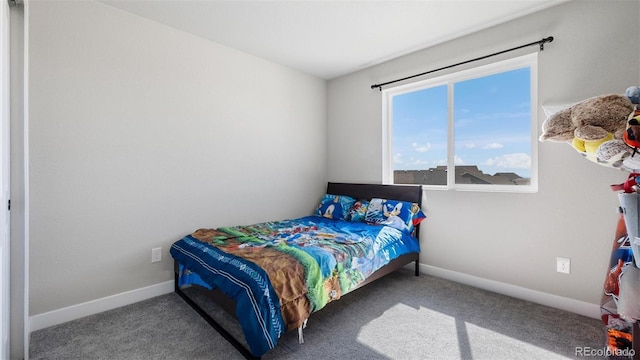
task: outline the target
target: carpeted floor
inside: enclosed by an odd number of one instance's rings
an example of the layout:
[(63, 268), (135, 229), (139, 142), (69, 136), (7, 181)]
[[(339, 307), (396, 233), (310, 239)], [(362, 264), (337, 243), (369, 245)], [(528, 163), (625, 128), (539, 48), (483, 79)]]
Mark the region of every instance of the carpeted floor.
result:
[[(312, 315), (304, 332), (304, 343), (299, 345), (296, 331), (284, 335), (275, 349), (262, 359), (462, 359), (466, 360), (535, 359), (582, 359), (581, 349), (604, 349), (605, 337), (601, 321), (425, 275), (415, 277), (410, 271), (402, 269), (350, 294)], [(180, 297), (172, 293), (106, 312), (34, 332), (31, 336), (30, 360), (46, 359), (242, 359), (241, 355), (188, 306)], [(221, 311), (212, 314), (233, 333), (240, 334), (240, 328)], [(590, 355), (589, 359), (604, 358)]]

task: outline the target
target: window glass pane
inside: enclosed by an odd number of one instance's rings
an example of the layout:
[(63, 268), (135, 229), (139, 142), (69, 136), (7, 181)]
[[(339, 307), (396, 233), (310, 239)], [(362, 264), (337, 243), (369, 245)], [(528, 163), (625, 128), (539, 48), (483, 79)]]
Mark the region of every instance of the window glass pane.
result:
[(446, 171), (447, 163), (447, 126), (448, 122), (447, 107), (447, 85), (443, 85), (392, 96), (392, 117), (393, 121), (392, 140), (392, 161), (394, 184), (412, 184), (447, 185)]
[(498, 191), (537, 192), (537, 133), (535, 124), (537, 93), (537, 53), (524, 56), (461, 71), (384, 91), (384, 118), (388, 126), (384, 130), (383, 182), (399, 184), (420, 184), (443, 189), (452, 189), (468, 191)]
[(531, 181), (531, 113), (530, 70), (529, 67), (454, 83), (454, 118), (455, 180), (456, 184), (520, 185), (529, 185)]

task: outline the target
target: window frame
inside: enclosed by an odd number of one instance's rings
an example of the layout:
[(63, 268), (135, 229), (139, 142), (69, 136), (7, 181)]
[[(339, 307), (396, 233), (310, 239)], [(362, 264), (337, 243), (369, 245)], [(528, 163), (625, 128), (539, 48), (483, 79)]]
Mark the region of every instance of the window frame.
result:
[[(467, 69), (456, 72), (382, 90), (382, 180), (383, 184), (394, 184), (393, 169), (392, 139), (393, 131), (393, 97), (399, 95), (437, 86), (446, 85), (448, 97), (447, 106), (448, 113), (447, 126), (448, 130), (447, 139), (447, 185), (422, 185), (423, 189), (434, 190), (446, 190), (488, 192), (534, 193), (538, 191), (538, 66), (538, 54), (537, 52)], [(529, 185), (511, 185), (455, 184), (455, 166), (454, 162), (455, 150), (453, 87), (455, 83), (493, 75), (526, 67), (530, 69), (530, 94), (531, 176)]]

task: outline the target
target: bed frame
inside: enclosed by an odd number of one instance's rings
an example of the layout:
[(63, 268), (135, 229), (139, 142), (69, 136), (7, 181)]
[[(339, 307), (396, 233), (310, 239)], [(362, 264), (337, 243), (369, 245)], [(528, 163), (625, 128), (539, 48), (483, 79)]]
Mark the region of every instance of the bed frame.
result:
[[(326, 193), (330, 194), (347, 195), (357, 199), (369, 199), (375, 197), (404, 201), (422, 203), (422, 187), (418, 185), (391, 185), (369, 184), (339, 183), (328, 182)], [(186, 302), (247, 359), (260, 359), (251, 354), (249, 350), (228, 331), (208, 314), (202, 307), (189, 297), (178, 285), (178, 265), (176, 261), (175, 266), (175, 292)], [(419, 276), (419, 252), (403, 255), (391, 261), (386, 265), (376, 271), (362, 283), (355, 288), (359, 288), (415, 261), (415, 276)], [(235, 318), (236, 302), (218, 289), (209, 290), (193, 285), (200, 291), (226, 312)], [(419, 238), (420, 225), (415, 227), (415, 236)]]

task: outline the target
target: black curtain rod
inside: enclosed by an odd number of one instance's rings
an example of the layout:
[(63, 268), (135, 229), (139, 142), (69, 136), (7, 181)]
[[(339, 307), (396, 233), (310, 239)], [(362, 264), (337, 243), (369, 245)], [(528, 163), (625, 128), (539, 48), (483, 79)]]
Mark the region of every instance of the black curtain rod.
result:
[(428, 74), (468, 63), (480, 60), (512, 51), (531, 46), (536, 45), (540, 45), (540, 51), (544, 51), (544, 44), (548, 42), (552, 42), (554, 39), (553, 35), (531, 43), (530, 43), (512, 48), (498, 52), (480, 57), (458, 63), (414, 75), (390, 81), (384, 83), (371, 85), (371, 89), (379, 88), (381, 92), (383, 86)]

